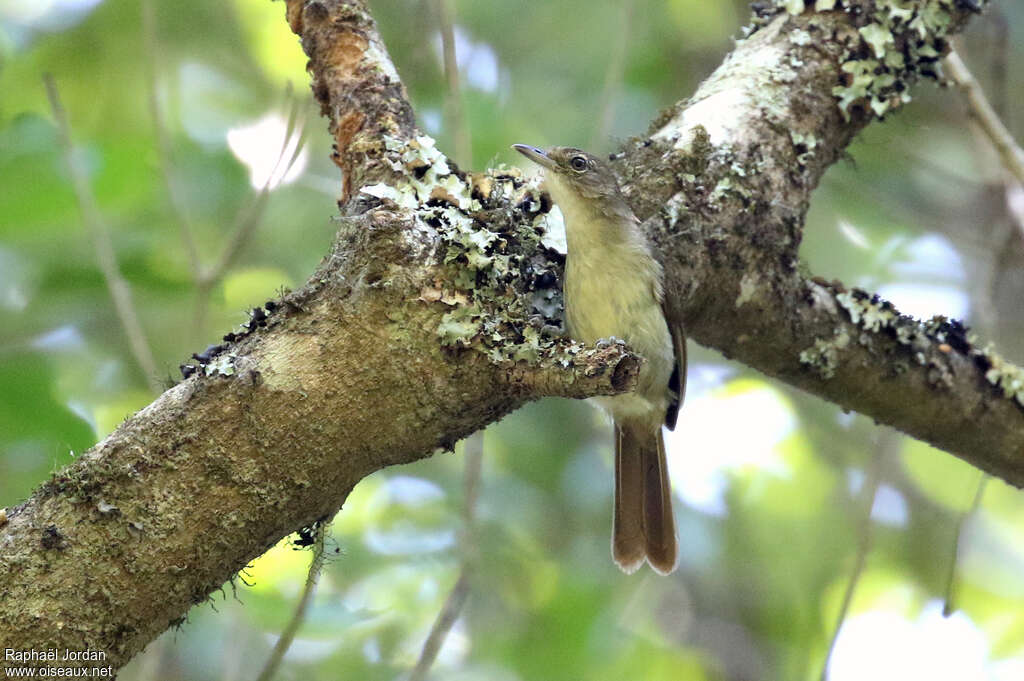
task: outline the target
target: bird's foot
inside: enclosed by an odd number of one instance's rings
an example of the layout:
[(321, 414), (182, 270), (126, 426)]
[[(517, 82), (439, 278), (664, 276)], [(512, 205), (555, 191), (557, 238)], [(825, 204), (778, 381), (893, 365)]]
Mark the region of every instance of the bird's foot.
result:
[(614, 345), (623, 346), (627, 345), (625, 341), (614, 336), (609, 336), (611, 337), (598, 339), (595, 343), (595, 347), (598, 349), (604, 349)]

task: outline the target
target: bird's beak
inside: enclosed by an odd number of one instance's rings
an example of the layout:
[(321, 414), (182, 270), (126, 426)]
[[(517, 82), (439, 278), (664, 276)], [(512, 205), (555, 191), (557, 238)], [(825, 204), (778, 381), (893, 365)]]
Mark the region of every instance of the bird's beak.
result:
[(512, 148), (519, 152), (542, 167), (548, 169), (554, 169), (555, 163), (547, 154), (544, 150), (533, 146), (522, 144), (513, 144)]

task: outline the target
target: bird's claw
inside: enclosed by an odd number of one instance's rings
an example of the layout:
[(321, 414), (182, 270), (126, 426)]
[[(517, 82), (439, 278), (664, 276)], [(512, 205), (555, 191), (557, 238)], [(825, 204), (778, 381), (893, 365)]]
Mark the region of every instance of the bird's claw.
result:
[(609, 336), (611, 337), (598, 339), (595, 343), (595, 348), (600, 349), (604, 349), (609, 347), (612, 345), (624, 346), (626, 345), (625, 341), (614, 336)]

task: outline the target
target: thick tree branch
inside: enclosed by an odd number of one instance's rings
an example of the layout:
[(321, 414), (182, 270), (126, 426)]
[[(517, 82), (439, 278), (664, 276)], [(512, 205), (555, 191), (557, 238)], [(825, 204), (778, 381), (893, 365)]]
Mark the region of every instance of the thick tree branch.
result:
[(1024, 372), (979, 346), (958, 322), (937, 318), (923, 323), (900, 315), (892, 305), (872, 295), (801, 274), (797, 253), (810, 192), (855, 133), (877, 115), (903, 103), (909, 85), (930, 70), (947, 46), (943, 37), (967, 15), (956, 3), (932, 2), (934, 30), (921, 37), (927, 23), (872, 10), (874, 3), (843, 3), (846, 11), (776, 16), (737, 48), (691, 99), (653, 126), (648, 136), (629, 145), (619, 160), (629, 193), (659, 245), (666, 264), (671, 316), (685, 321), (689, 334), (696, 340), (761, 371), (942, 448), (1017, 486), (1024, 483)]
[[(314, 94), (328, 119), (342, 176), (342, 221), (334, 248), (303, 288), (254, 311), (248, 325), (201, 355), (186, 381), (165, 393), (12, 510), (0, 536), (0, 648), (102, 649), (116, 667), (286, 533), (336, 511), (353, 485), (370, 472), (451, 448), (455, 441), (532, 399), (551, 394), (579, 397), (629, 390), (640, 360), (616, 343), (589, 350), (556, 335), (560, 315), (558, 220), (547, 198), (516, 172), (462, 173), (414, 127), (412, 109), (363, 2), (356, 0), (287, 0), (288, 20), (310, 58)], [(944, 36), (962, 23), (968, 11), (952, 0), (924, 0), (900, 12), (886, 2), (818, 2), (834, 11), (768, 15), (691, 100), (670, 111), (618, 158), (626, 191), (659, 246), (666, 265), (672, 321), (683, 321), (695, 339), (781, 379), (948, 449), (1012, 483), (1024, 483), (1024, 426), (1013, 369), (975, 346), (954, 322), (920, 323), (899, 316), (881, 301), (800, 275), (796, 261), (803, 217), (813, 187), (858, 129), (904, 100), (907, 87), (945, 50)]]

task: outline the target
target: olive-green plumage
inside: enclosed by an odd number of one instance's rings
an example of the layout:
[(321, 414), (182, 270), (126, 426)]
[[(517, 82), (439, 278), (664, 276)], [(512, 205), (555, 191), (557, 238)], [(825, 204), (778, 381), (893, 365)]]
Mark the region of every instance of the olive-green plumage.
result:
[(513, 147), (544, 168), (546, 188), (564, 216), (568, 251), (564, 287), (566, 329), (571, 337), (591, 344), (611, 337), (622, 339), (645, 359), (634, 392), (617, 396), (593, 398), (615, 421), (615, 503), (613, 519), (612, 553), (615, 561), (625, 572), (633, 572), (646, 560), (657, 571), (665, 575), (675, 569), (677, 546), (661, 426), (674, 427), (685, 384), (685, 340), (681, 332), (670, 330), (663, 312), (662, 270), (637, 220), (620, 192), (615, 176), (604, 162), (585, 152), (565, 146), (544, 150), (522, 144)]

